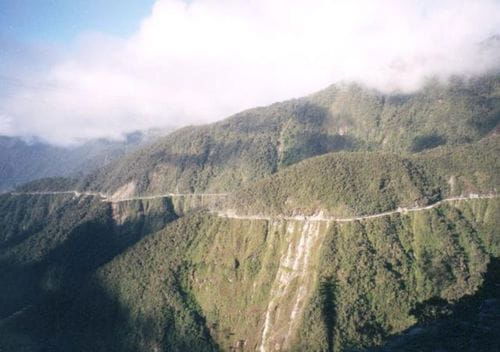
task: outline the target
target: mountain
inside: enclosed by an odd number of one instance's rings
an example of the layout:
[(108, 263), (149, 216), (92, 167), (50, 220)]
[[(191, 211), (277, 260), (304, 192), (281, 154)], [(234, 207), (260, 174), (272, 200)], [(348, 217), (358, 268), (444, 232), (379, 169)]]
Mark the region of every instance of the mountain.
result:
[(495, 76), (466, 80), (455, 79), (448, 85), (432, 82), (421, 91), (407, 96), (386, 95), (354, 85), (336, 86), (305, 98), (247, 111), (214, 124), (181, 129), (77, 180), (58, 178), (34, 181), (0, 197), (0, 351), (263, 351), (495, 351), (500, 347), (500, 340), (492, 329), (499, 325), (500, 199), (499, 78)]
[(80, 176), (107, 165), (108, 163), (152, 142), (168, 132), (163, 130), (151, 130), (142, 132), (140, 131), (128, 134), (123, 141), (115, 141), (104, 139), (94, 139), (75, 146), (61, 147), (49, 144), (39, 140), (27, 141), (18, 137), (0, 136), (0, 191), (6, 191), (24, 183), (41, 178), (59, 176)]
[(234, 190), (246, 182), (264, 177), (306, 158), (331, 152), (346, 151), (387, 151), (401, 153), (413, 153), (443, 145), (456, 145), (477, 141), (492, 132), (500, 123), (500, 76), (494, 75), (471, 79), (456, 78), (447, 84), (431, 81), (419, 91), (411, 94), (387, 95), (352, 84), (330, 87), (325, 90), (307, 97), (245, 111), (215, 124), (181, 129), (153, 144), (112, 163), (107, 167), (96, 172), (81, 185), (81, 189), (97, 189), (108, 193), (151, 194), (174, 192), (222, 192)]

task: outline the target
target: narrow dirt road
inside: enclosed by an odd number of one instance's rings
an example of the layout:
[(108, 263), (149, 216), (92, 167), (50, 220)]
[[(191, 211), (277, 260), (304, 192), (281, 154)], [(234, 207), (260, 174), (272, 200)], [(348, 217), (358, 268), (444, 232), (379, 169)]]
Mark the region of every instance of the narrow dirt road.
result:
[[(234, 219), (251, 220), (290, 220), (336, 222), (341, 223), (366, 220), (393, 215), (398, 213), (403, 214), (431, 209), (439, 206), (445, 203), (470, 200), (499, 198), (498, 194), (471, 194), (464, 196), (452, 197), (444, 199), (427, 206), (404, 208), (400, 207), (394, 210), (375, 214), (351, 217), (341, 218), (325, 216), (323, 214), (310, 216), (303, 215), (287, 216), (247, 215), (238, 215), (232, 210), (215, 212), (217, 216)], [(157, 195), (131, 197), (129, 198), (112, 198), (100, 192), (93, 192), (72, 190), (72, 191), (34, 192), (12, 192), (7, 194), (14, 195), (60, 195), (69, 194), (77, 197), (84, 196), (100, 197), (103, 202), (115, 203), (138, 200), (149, 200), (170, 197), (193, 197), (197, 196), (210, 197), (226, 197), (230, 193), (168, 193)]]

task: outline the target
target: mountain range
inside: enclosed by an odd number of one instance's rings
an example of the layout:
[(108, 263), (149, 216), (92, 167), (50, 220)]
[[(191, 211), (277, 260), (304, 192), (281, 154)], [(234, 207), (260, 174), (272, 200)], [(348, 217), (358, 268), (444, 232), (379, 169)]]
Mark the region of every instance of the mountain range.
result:
[(387, 94), (355, 84), (338, 84), (306, 97), (248, 110), (209, 125), (185, 127), (125, 153), (122, 148), (109, 162), (98, 162), (71, 177), (45, 178), (69, 174), (34, 172), (27, 182), (0, 196), (0, 351), (441, 351), (499, 351), (500, 305), (500, 202), (497, 195), (500, 188), (500, 75), (491, 74), (475, 78), (455, 77), (448, 82), (430, 80), (420, 90), (409, 94)]
[(163, 128), (144, 131), (137, 131), (126, 135), (123, 140), (92, 139), (80, 144), (68, 146), (56, 146), (38, 139), (27, 139), (19, 137), (0, 136), (0, 191), (7, 191), (27, 182), (41, 178), (61, 176), (62, 177), (79, 177), (102, 167), (114, 160), (150, 143), (162, 136), (167, 134), (172, 130)]

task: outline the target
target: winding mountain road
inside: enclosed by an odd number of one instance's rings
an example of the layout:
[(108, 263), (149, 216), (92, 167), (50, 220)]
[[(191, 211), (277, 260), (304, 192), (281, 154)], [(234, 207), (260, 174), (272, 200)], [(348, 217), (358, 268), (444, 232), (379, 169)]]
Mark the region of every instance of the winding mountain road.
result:
[(230, 193), (168, 193), (156, 195), (144, 196), (129, 197), (121, 198), (116, 198), (107, 195), (101, 192), (97, 192), (81, 191), (72, 190), (70, 191), (58, 191), (36, 192), (11, 192), (6, 194), (15, 195), (74, 195), (75, 197), (86, 196), (99, 197), (104, 202), (115, 203), (138, 200), (150, 200), (171, 197), (184, 197), (207, 196), (212, 196), (221, 197), (226, 196)]
[[(287, 220), (306, 221), (335, 222), (342, 223), (367, 220), (377, 218), (388, 216), (395, 214), (403, 214), (427, 210), (437, 207), (445, 203), (482, 199), (489, 199), (498, 198), (499, 194), (471, 194), (467, 195), (447, 198), (426, 206), (412, 207), (407, 208), (403, 207), (399, 207), (395, 210), (374, 214), (342, 218), (326, 216), (321, 213), (316, 215), (309, 216), (303, 215), (285, 216), (281, 215), (277, 216), (257, 215), (238, 215), (234, 210), (222, 211), (217, 211), (213, 213), (220, 217), (245, 220)], [(197, 196), (206, 197), (226, 197), (230, 193), (168, 193), (157, 195), (131, 197), (127, 198), (113, 198), (101, 192), (79, 191), (73, 190), (71, 191), (30, 192), (11, 192), (6, 194), (15, 195), (61, 195), (68, 194), (76, 197), (85, 196), (99, 197), (103, 202), (116, 203), (138, 200), (150, 200), (171, 197), (193, 197)]]
[(217, 215), (228, 218), (248, 220), (287, 220), (310, 221), (337, 222), (342, 223), (349, 222), (360, 221), (389, 216), (395, 214), (403, 214), (431, 209), (439, 206), (444, 203), (462, 201), (481, 199), (491, 199), (500, 197), (496, 194), (488, 194), (484, 195), (476, 194), (469, 194), (471, 195), (447, 198), (426, 206), (406, 208), (402, 207), (389, 211), (375, 214), (343, 218), (325, 216), (321, 214), (309, 216), (302, 215), (288, 216), (275, 216), (253, 215), (242, 216), (231, 212), (219, 212)]

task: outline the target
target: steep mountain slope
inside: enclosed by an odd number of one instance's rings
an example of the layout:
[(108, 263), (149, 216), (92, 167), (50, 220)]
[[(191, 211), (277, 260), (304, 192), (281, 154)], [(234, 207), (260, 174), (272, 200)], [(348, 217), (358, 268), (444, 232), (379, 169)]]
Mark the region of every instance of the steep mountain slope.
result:
[(125, 141), (113, 141), (102, 139), (91, 140), (78, 146), (62, 147), (55, 146), (39, 141), (27, 142), (20, 138), (0, 136), (0, 191), (5, 191), (13, 188), (18, 185), (40, 178), (59, 176), (75, 176), (89, 173), (108, 164), (108, 163), (152, 142), (168, 132), (152, 130), (144, 132), (138, 132), (127, 135)]
[(244, 183), (265, 177), (284, 167), (309, 157), (336, 151), (377, 150), (412, 153), (442, 145), (455, 145), (477, 141), (495, 129), (500, 120), (500, 79), (497, 74), (473, 79), (455, 79), (446, 84), (432, 81), (416, 93), (405, 95), (386, 95), (354, 85), (332, 86), (323, 91), (310, 96), (243, 112), (215, 124), (181, 129), (157, 143), (115, 162), (86, 179), (81, 185), (81, 189), (91, 189), (120, 194), (151, 194), (173, 192), (212, 192), (233, 190)]
[[(266, 220), (239, 220), (190, 216), (145, 239), (103, 267), (72, 297), (56, 297), (31, 311), (24, 311), (2, 323), (5, 328), (14, 329), (52, 341), (55, 350), (64, 350), (66, 345), (81, 351), (215, 350), (213, 338), (221, 350), (227, 351), (237, 347), (241, 350), (274, 350), (275, 346), (284, 350), (345, 350), (350, 346), (369, 346), (383, 342), (389, 334), (401, 332), (419, 321), (412, 311), (419, 304), (437, 298), (453, 301), (478, 289), (492, 250), (498, 255), (498, 247), (483, 246), (497, 225), (498, 201), (477, 201), (467, 204), (362, 223), (335, 225), (296, 221), (270, 222)], [(32, 327), (27, 321), (39, 322)]]
[[(164, 227), (169, 222), (177, 218), (170, 199), (133, 202), (116, 206), (102, 202), (96, 197), (64, 195), (26, 195), (22, 196), (0, 195), (0, 283), (0, 348), (9, 351), (18, 351), (31, 346), (34, 350), (58, 348), (63, 351), (71, 349), (75, 342), (73, 336), (58, 336), (62, 317), (65, 313), (69, 303), (73, 301), (88, 278), (95, 270), (144, 236)], [(80, 319), (76, 313), (72, 317), (73, 324)], [(90, 322), (82, 317), (86, 325)], [(28, 319), (16, 322), (24, 317)]]
[[(14, 288), (3, 292), (0, 322), (0, 347), (6, 350), (51, 351), (225, 351), (346, 351), (377, 346), (417, 324), (425, 327), (440, 316), (418, 313), (435, 310), (433, 302), (441, 300), (451, 307), (481, 289), (489, 262), (500, 256), (499, 218), (499, 198), (482, 198), (444, 202), (433, 208), (345, 222), (315, 218), (288, 219), (279, 216), (300, 213), (311, 215), (321, 211), (325, 214), (346, 216), (381, 212), (403, 206), (432, 203), (444, 198), (471, 192), (490, 194), (500, 187), (498, 153), (500, 137), (492, 136), (476, 144), (457, 147), (446, 147), (404, 157), (384, 152), (358, 153), (335, 153), (306, 160), (246, 187), (225, 202), (214, 204), (201, 202), (193, 208), (208, 207), (209, 212), (189, 211), (189, 203), (168, 197), (153, 199), (104, 202), (98, 197), (66, 195), (5, 195), (0, 197), (2, 234), (0, 286)], [(267, 218), (252, 218), (253, 214), (265, 214)], [(229, 210), (237, 211), (233, 218)]]
[(412, 313), (419, 317), (421, 324), (389, 338), (389, 342), (378, 348), (369, 349), (371, 351), (383, 352), (408, 351), (418, 351), (436, 349), (451, 351), (465, 350), (481, 352), (487, 352), (500, 350), (500, 340), (497, 335), (500, 328), (500, 322), (498, 318), (500, 311), (499, 289), (500, 275), (500, 261), (496, 258), (489, 262), (487, 272), (484, 276), (484, 282), (480, 289), (473, 295), (465, 297), (452, 304), (440, 299), (432, 299), (416, 306)]

